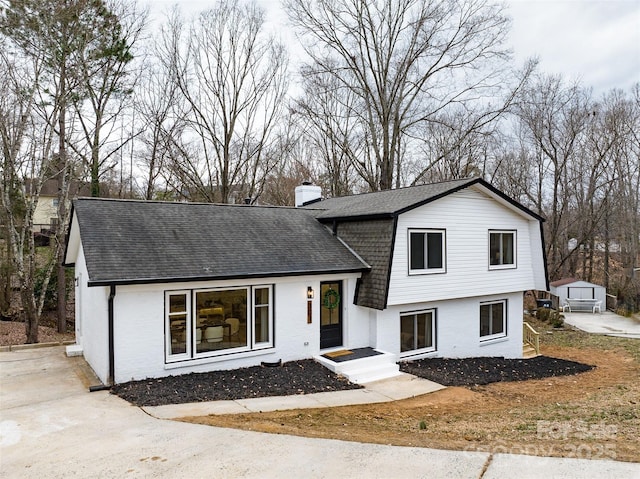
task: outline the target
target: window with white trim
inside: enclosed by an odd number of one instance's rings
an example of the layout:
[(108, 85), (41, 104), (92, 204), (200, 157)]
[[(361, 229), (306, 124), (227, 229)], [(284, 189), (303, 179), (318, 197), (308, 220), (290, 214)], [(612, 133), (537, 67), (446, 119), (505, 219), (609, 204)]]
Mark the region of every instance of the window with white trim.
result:
[(189, 358), (191, 354), (190, 348), (190, 342), (187, 337), (190, 320), (190, 316), (189, 312), (190, 308), (190, 293), (187, 291), (177, 291), (166, 294), (165, 304), (167, 331), (167, 356), (176, 359), (185, 359)]
[(166, 292), (166, 331), (167, 341), (166, 352), (167, 362), (180, 361), (233, 353), (238, 353), (273, 347), (273, 286), (269, 285)]
[(408, 232), (409, 254), (409, 275), (419, 274), (441, 273), (446, 271), (445, 244), (445, 230), (431, 229), (410, 229)]
[(400, 350), (401, 356), (407, 356), (425, 352), (435, 351), (436, 347), (435, 339), (436, 335), (436, 309), (402, 313), (400, 315), (400, 341), (401, 345)]
[(499, 301), (484, 302), (480, 304), (480, 322), (479, 326), (480, 332), (480, 340), (483, 341), (507, 336), (507, 329), (506, 325), (507, 321), (507, 300), (497, 300)]
[(501, 269), (516, 268), (516, 231), (511, 231), (489, 230), (489, 269)]

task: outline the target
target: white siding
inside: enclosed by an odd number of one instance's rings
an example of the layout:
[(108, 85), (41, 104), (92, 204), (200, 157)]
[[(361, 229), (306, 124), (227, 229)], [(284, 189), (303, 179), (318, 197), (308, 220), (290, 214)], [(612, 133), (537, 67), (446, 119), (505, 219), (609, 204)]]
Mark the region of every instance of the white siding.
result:
[(547, 277), (540, 224), (538, 221), (529, 221), (529, 233), (531, 257), (535, 286), (535, 287), (527, 289), (534, 289), (540, 291), (546, 291), (550, 288), (547, 283)]
[[(432, 309), (436, 309), (436, 351), (406, 359), (415, 359), (423, 357), (442, 357), (455, 358), (488, 356), (493, 357), (522, 358), (523, 297), (521, 293), (510, 293), (443, 301), (437, 301), (425, 303), (416, 303), (396, 306), (377, 312), (375, 340), (375, 347), (399, 355), (400, 351), (400, 314), (404, 312)], [(505, 337), (489, 341), (480, 341), (480, 302), (506, 300), (508, 305), (507, 324), (507, 333)]]
[[(400, 215), (397, 227), (388, 301), (388, 306), (470, 297), (535, 289), (544, 277), (543, 268), (540, 264), (542, 256), (541, 250), (532, 255), (532, 249), (540, 240), (532, 240), (531, 235), (534, 229), (529, 223), (536, 223), (535, 234), (540, 235), (537, 221), (529, 219), (480, 192), (470, 188), (449, 195), (438, 200)], [(408, 275), (408, 255), (407, 232), (409, 228), (423, 228), (446, 229), (446, 273), (418, 275)], [(508, 230), (517, 230), (517, 267), (513, 269), (489, 270), (488, 263), (489, 229)]]
[(37, 203), (36, 208), (34, 212), (33, 219), (33, 223), (37, 225), (51, 225), (51, 218), (57, 218), (58, 216), (57, 206), (55, 204), (56, 197), (44, 196), (40, 196)]
[[(116, 320), (114, 327), (115, 345), (115, 382), (125, 382), (130, 380), (223, 369), (232, 369), (257, 365), (264, 361), (289, 361), (313, 357), (320, 353), (319, 314), (320, 302), (319, 293), (321, 281), (343, 279), (346, 294), (343, 300), (344, 347), (351, 348), (368, 346), (369, 328), (368, 313), (352, 304), (357, 275), (328, 275), (290, 278), (268, 278), (219, 282), (184, 283), (117, 287), (114, 308)], [(247, 286), (254, 284), (275, 284), (274, 318), (275, 348), (266, 350), (234, 354), (222, 357), (204, 358), (165, 365), (165, 328), (164, 303), (165, 291), (219, 287)], [(306, 292), (309, 285), (317, 292), (313, 300), (313, 322), (308, 325)]]
[(108, 336), (108, 305), (109, 287), (87, 287), (87, 281), (88, 277), (83, 249), (79, 247), (75, 262), (75, 275), (78, 281), (78, 285), (76, 289), (76, 310), (75, 314), (76, 326), (76, 343), (82, 345), (84, 357), (101, 381), (106, 384), (108, 380), (109, 369)]

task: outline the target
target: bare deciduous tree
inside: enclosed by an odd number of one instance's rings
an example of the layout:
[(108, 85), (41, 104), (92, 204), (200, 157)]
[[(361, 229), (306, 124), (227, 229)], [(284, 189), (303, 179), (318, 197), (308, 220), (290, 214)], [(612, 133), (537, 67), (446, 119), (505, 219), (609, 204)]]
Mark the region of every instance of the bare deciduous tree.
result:
[(640, 218), (639, 199), (640, 150), (637, 133), (640, 120), (640, 104), (634, 96), (618, 90), (613, 90), (597, 98), (579, 84), (566, 85), (561, 77), (538, 75), (518, 96), (510, 139), (506, 127), (488, 170), (495, 185), (546, 218), (545, 235), (550, 278), (555, 279), (565, 276), (573, 276), (603, 284), (624, 296), (631, 306), (640, 304), (640, 281), (634, 283), (633, 266), (637, 261)]
[(306, 51), (312, 60), (308, 70), (335, 76), (341, 87), (355, 94), (359, 100), (350, 112), (360, 123), (370, 156), (361, 159), (367, 166), (366, 173), (375, 172), (375, 189), (388, 189), (402, 185), (407, 152), (412, 152), (408, 139), (417, 137), (420, 125), (434, 121), (451, 106), (481, 104), (479, 100), (497, 92), (508, 54), (502, 47), (509, 25), (501, 6), (482, 0), (455, 1), (401, 0), (396, 1), (328, 0), (313, 2), (306, 0), (284, 0), (292, 22), (302, 34)]
[(169, 25), (172, 42), (166, 52), (173, 57), (163, 59), (165, 64), (174, 65), (174, 80), (189, 106), (188, 127), (197, 140), (201, 158), (189, 157), (187, 162), (175, 165), (176, 175), (196, 190), (200, 200), (230, 202), (234, 188), (255, 190), (254, 182), (265, 177), (278, 159), (269, 151), (275, 139), (274, 132), (282, 114), (287, 87), (287, 57), (284, 46), (265, 33), (264, 26), (264, 13), (255, 3), (241, 4), (233, 0), (221, 0), (213, 9), (202, 12), (187, 28), (185, 38), (178, 33), (183, 26), (182, 21), (174, 15)]
[[(49, 172), (47, 161), (51, 156), (54, 138), (50, 118), (43, 120), (36, 112), (39, 102), (37, 86), (43, 69), (42, 58), (28, 57), (24, 58), (14, 54), (11, 46), (4, 38), (0, 38), (0, 150), (2, 154), (2, 183), (0, 187), (0, 202), (6, 234), (7, 254), (20, 285), (21, 303), (24, 311), (27, 343), (38, 343), (38, 323), (43, 307), (47, 286), (55, 266), (55, 256), (46, 264), (39, 295), (36, 291), (36, 251), (33, 233), (33, 220), (41, 189)], [(11, 279), (10, 274), (6, 279), (10, 285)]]
[[(108, 120), (105, 116), (110, 95), (114, 95), (121, 83), (112, 83), (115, 66), (127, 63), (129, 46), (123, 39), (122, 26), (103, 0), (59, 0), (44, 2), (37, 0), (11, 0), (0, 8), (0, 29), (11, 50), (21, 57), (37, 61), (41, 68), (37, 84), (31, 85), (37, 98), (37, 111), (47, 128), (55, 134), (57, 150), (38, 151), (39, 171), (56, 178), (58, 190), (57, 223), (54, 241), (54, 248), (57, 266), (58, 331), (66, 332), (66, 276), (63, 261), (65, 241), (69, 220), (69, 188), (75, 173), (73, 153), (81, 150), (73, 141), (73, 128), (75, 121), (83, 124), (85, 135), (89, 137), (94, 160), (101, 143), (100, 130)], [(96, 116), (93, 127), (88, 127), (87, 117), (74, 106), (87, 96), (93, 100), (93, 110)], [(27, 147), (35, 154), (42, 143), (33, 138)], [(37, 317), (27, 318), (37, 324)], [(119, 59), (114, 63), (108, 63), (115, 57)]]
[(536, 179), (541, 188), (536, 189), (544, 196), (535, 200), (546, 209), (548, 222), (546, 227), (548, 258), (552, 266), (550, 273), (552, 277), (560, 273), (562, 266), (568, 257), (567, 247), (569, 236), (567, 213), (569, 209), (570, 194), (575, 184), (576, 179), (569, 167), (579, 150), (580, 138), (587, 124), (589, 98), (584, 90), (577, 85), (566, 88), (560, 77), (541, 76), (525, 90), (519, 105), (518, 114), (529, 145), (532, 152), (533, 166), (536, 170)]
[(113, 167), (113, 158), (130, 140), (121, 141), (121, 135), (115, 134), (115, 128), (132, 93), (140, 72), (135, 69), (133, 52), (145, 25), (148, 12), (138, 10), (135, 5), (123, 0), (107, 0), (94, 12), (88, 8), (84, 15), (93, 14), (93, 21), (85, 27), (85, 43), (79, 51), (76, 72), (78, 84), (71, 98), (80, 128), (78, 136), (70, 141), (70, 145), (74, 151), (82, 160), (88, 170), (91, 188), (91, 196), (100, 197), (100, 180), (106, 169)]
[(165, 199), (180, 197), (179, 195), (168, 195), (168, 187), (174, 186), (177, 192), (183, 191), (182, 185), (172, 185), (172, 172), (179, 168), (172, 168), (173, 163), (179, 165), (190, 160), (186, 155), (188, 149), (185, 138), (187, 115), (186, 102), (174, 80), (177, 74), (175, 62), (176, 58), (171, 49), (179, 44), (171, 34), (179, 35), (178, 29), (163, 27), (158, 35), (154, 37), (149, 48), (149, 56), (140, 82), (136, 90), (135, 103), (135, 114), (141, 124), (142, 133), (139, 138), (138, 165), (144, 175), (142, 182), (143, 197), (148, 200), (160, 198)]
[(300, 141), (308, 141), (312, 147), (307, 150), (312, 157), (306, 159), (318, 161), (325, 170), (321, 178), (316, 178), (325, 188), (325, 193), (331, 197), (345, 195), (353, 193), (356, 180), (353, 176), (359, 176), (367, 184), (369, 189), (376, 189), (377, 181), (376, 166), (362, 161), (368, 157), (362, 129), (357, 119), (350, 114), (358, 99), (352, 91), (341, 88), (336, 78), (330, 75), (311, 73), (303, 75), (304, 94), (296, 103), (294, 113), (301, 117)]

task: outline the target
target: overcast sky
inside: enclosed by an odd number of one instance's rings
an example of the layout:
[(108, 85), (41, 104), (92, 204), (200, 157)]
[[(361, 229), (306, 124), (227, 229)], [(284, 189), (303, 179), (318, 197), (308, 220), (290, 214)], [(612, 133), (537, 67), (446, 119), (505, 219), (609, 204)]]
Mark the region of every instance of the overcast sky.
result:
[(541, 61), (541, 70), (550, 73), (561, 73), (568, 79), (580, 79), (584, 85), (592, 87), (599, 93), (614, 88), (628, 89), (635, 83), (640, 81), (640, 0), (507, 0), (513, 20), (511, 35), (512, 45), (516, 58), (520, 60), (537, 55)]
[[(579, 79), (584, 86), (592, 87), (597, 95), (612, 88), (621, 88), (628, 91), (633, 84), (640, 81), (640, 0), (506, 0), (513, 21), (510, 40), (518, 64), (535, 55), (541, 60), (540, 69), (546, 73), (561, 74), (569, 81)], [(189, 16), (214, 4), (211, 0), (153, 0), (151, 10), (154, 17), (170, 5), (177, 3), (185, 14)], [(278, 25), (277, 31), (286, 31), (286, 16), (281, 9), (279, 0), (256, 0), (267, 10), (269, 23)]]

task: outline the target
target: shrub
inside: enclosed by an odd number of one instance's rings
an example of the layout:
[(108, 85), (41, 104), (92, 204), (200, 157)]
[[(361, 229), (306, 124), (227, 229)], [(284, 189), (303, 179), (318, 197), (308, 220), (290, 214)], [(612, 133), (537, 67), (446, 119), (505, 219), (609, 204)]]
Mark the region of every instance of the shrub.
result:
[(550, 318), (550, 322), (553, 328), (560, 328), (564, 326), (564, 316), (560, 314), (556, 311), (554, 311)]
[(543, 307), (538, 309), (536, 313), (536, 317), (540, 320), (546, 322), (549, 320), (550, 316), (552, 310), (548, 308)]

